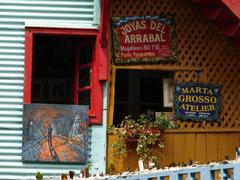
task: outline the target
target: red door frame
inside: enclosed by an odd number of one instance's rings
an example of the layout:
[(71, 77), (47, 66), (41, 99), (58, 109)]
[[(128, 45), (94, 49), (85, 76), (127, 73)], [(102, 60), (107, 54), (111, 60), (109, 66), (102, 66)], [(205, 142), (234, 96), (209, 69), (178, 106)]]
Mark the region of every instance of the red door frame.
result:
[[(91, 108), (89, 112), (90, 124), (102, 124), (103, 97), (103, 89), (101, 80), (107, 79), (102, 76), (99, 80), (100, 72), (108, 71), (105, 69), (101, 70), (101, 66), (102, 62), (100, 59), (105, 60), (106, 57), (101, 57), (102, 51), (107, 49), (102, 49), (100, 44), (99, 30), (95, 29), (77, 29), (55, 28), (39, 28), (27, 27), (25, 31), (25, 60), (24, 84), (24, 103), (31, 103), (31, 97), (32, 75), (32, 67), (33, 45), (33, 37), (36, 35), (54, 35), (65, 36), (88, 37), (92, 37), (96, 39), (95, 44), (95, 52), (93, 52), (93, 57), (94, 55), (93, 61), (92, 76), (91, 83), (92, 81), (91, 100)], [(106, 74), (105, 72), (100, 74)]]

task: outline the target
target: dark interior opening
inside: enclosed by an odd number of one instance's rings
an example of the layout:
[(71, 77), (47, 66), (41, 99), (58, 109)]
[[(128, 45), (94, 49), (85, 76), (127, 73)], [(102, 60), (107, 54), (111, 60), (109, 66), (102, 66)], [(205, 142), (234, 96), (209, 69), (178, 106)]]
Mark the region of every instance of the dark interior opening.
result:
[(53, 36), (39, 36), (34, 37), (33, 61), (32, 74), (32, 92), (31, 99), (32, 103), (40, 103), (69, 104), (73, 104), (73, 96), (74, 74), (74, 57), (75, 51), (76, 41), (73, 37)]
[(116, 77), (115, 93), (114, 116), (114, 120), (113, 125), (119, 125), (126, 115), (131, 115), (136, 118), (138, 115), (147, 111), (147, 110), (151, 110), (155, 112), (168, 112), (172, 111), (172, 107), (163, 107), (163, 78), (169, 78), (173, 79), (173, 72), (161, 71), (134, 70), (117, 70)]
[(91, 37), (62, 36), (43, 35), (34, 36), (33, 48), (32, 85), (31, 103), (35, 103), (62, 104), (74, 104), (74, 96), (79, 99), (77, 104), (86, 105), (90, 105), (91, 88), (87, 88), (86, 90), (78, 90), (77, 94), (74, 95), (74, 82), (78, 83), (77, 85), (79, 89), (84, 88), (91, 85), (91, 81), (92, 73), (91, 67), (93, 50), (95, 42), (95, 38)]

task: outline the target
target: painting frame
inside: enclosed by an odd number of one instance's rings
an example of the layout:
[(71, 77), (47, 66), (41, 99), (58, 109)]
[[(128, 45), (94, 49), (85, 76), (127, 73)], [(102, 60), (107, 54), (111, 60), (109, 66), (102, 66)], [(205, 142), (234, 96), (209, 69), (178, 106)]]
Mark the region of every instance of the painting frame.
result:
[(169, 78), (163, 78), (163, 106), (164, 108), (168, 108), (171, 107), (172, 109), (174, 100), (173, 98), (175, 96), (173, 95), (174, 85), (173, 79)]

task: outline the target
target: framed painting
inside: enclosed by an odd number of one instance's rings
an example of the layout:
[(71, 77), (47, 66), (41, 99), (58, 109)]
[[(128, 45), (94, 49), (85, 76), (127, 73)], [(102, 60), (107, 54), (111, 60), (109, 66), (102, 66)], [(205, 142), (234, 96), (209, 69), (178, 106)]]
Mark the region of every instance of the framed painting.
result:
[(88, 106), (80, 105), (67, 105), (45, 104), (24, 104), (23, 127), (23, 137), (22, 156), (22, 160), (26, 162), (57, 162), (82, 163), (86, 162), (87, 158), (88, 150), (87, 151), (88, 145), (87, 141), (88, 137), (87, 130), (88, 132), (88, 112), (89, 110)]

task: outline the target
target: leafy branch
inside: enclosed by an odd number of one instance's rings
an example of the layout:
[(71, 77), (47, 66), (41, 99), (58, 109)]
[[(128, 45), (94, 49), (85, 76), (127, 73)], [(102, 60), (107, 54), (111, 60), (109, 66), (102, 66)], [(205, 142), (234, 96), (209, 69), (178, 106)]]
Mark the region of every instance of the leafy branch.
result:
[(153, 111), (147, 111), (147, 112), (139, 115), (137, 119), (134, 118), (130, 115), (126, 116), (122, 122), (118, 127), (112, 126), (108, 128), (108, 133), (113, 134), (116, 138), (112, 145), (113, 152), (112, 156), (115, 158), (126, 157), (128, 151), (130, 151), (129, 145), (134, 144), (131, 142), (136, 142), (136, 151), (140, 158), (141, 159), (146, 162), (150, 160), (152, 161), (160, 159), (153, 151), (154, 147), (163, 148), (164, 144), (160, 137), (161, 137), (162, 132), (169, 128), (175, 128), (176, 126), (175, 122), (169, 120), (167, 116), (163, 112), (159, 117), (155, 118), (155, 115)]

